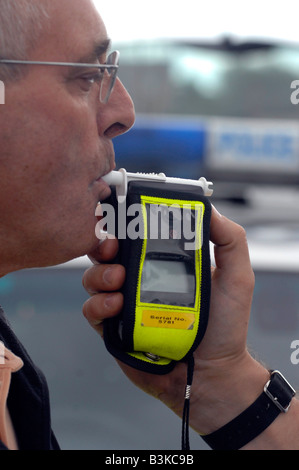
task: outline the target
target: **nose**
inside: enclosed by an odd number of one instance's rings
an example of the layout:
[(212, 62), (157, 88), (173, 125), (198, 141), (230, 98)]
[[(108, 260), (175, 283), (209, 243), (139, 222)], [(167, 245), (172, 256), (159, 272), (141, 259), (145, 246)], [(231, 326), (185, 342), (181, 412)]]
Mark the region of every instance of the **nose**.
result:
[(100, 105), (97, 119), (98, 121), (98, 130), (99, 134), (112, 139), (126, 132), (134, 125), (135, 119), (135, 108), (131, 97), (119, 78), (117, 78), (114, 88), (110, 96), (108, 103), (104, 105)]

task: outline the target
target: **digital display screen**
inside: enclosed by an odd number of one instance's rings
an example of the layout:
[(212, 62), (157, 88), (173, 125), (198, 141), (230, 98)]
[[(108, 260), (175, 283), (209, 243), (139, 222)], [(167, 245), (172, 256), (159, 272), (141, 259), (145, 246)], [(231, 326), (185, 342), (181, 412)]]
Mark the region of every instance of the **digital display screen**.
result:
[[(195, 250), (185, 248), (186, 241), (190, 240), (185, 238), (186, 220), (181, 207), (170, 207), (161, 204), (161, 207), (154, 204), (146, 204), (147, 224), (147, 237), (145, 258), (142, 267), (141, 285), (140, 294), (140, 301), (144, 303), (169, 305), (194, 308), (196, 295)], [(195, 222), (194, 211), (189, 210), (190, 221), (193, 229), (193, 239), (195, 235)]]
[(148, 259), (144, 261), (141, 283), (141, 302), (187, 306), (193, 306), (195, 294), (195, 282), (193, 270), (189, 268), (188, 264), (181, 261)]
[(194, 291), (194, 280), (192, 274), (187, 272), (187, 267), (186, 263), (178, 261), (160, 260), (148, 260), (150, 259), (144, 261), (142, 280), (141, 285), (141, 289), (145, 291), (171, 292), (184, 293), (189, 293)]

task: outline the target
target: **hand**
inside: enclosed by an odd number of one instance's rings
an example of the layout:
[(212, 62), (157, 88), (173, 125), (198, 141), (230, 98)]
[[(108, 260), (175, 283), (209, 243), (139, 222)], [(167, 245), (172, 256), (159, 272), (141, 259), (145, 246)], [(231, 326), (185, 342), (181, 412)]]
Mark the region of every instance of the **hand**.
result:
[(101, 242), (95, 251), (89, 254), (89, 256), (94, 265), (85, 272), (82, 281), (84, 287), (91, 296), (83, 306), (83, 313), (93, 328), (102, 336), (103, 332), (102, 323), (105, 318), (109, 318), (120, 313), (123, 305), (123, 296), (119, 291), (124, 283), (125, 277), (125, 270), (123, 266), (114, 264), (108, 262), (114, 259), (118, 251), (118, 241), (115, 239), (107, 239)]
[[(216, 265), (212, 270), (212, 286), (209, 322), (205, 337), (194, 355), (195, 369), (191, 398), (190, 425), (199, 432), (208, 433), (223, 425), (242, 411), (261, 393), (262, 387), (266, 382), (268, 375), (266, 370), (252, 359), (246, 348), (246, 339), (254, 285), (254, 278), (249, 257), (245, 231), (238, 225), (220, 215), (213, 208), (211, 223), (211, 240), (215, 245), (215, 257)], [(84, 314), (93, 327), (101, 333), (101, 324), (104, 319), (119, 313), (123, 300), (121, 294), (116, 292), (111, 296), (112, 291), (117, 291), (121, 286), (125, 275), (123, 267), (99, 264), (89, 269), (84, 275), (83, 284), (92, 296), (83, 307)], [(179, 416), (182, 412), (186, 379), (186, 365), (180, 362), (170, 374), (163, 376), (158, 376), (141, 372), (119, 363), (128, 377), (140, 388), (161, 400)], [(117, 253), (117, 240), (107, 240), (99, 246), (97, 252), (92, 254), (93, 258), (105, 263)], [(250, 386), (244, 388), (248, 374), (253, 376)]]

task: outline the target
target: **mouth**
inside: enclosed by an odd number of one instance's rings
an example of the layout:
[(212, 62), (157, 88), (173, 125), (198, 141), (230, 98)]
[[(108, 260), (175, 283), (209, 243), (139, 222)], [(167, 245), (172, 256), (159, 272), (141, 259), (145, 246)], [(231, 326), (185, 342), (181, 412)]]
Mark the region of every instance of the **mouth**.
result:
[(101, 204), (105, 202), (111, 195), (112, 192), (110, 187), (103, 179), (104, 174), (96, 180), (96, 182), (100, 187), (100, 195), (97, 202), (95, 210), (95, 216), (100, 220), (103, 216), (102, 208)]
[(108, 171), (101, 173), (101, 175), (96, 179), (94, 183), (98, 187), (100, 191), (98, 200), (98, 204), (102, 202), (103, 202), (110, 197), (112, 192), (110, 187), (106, 181), (104, 181), (103, 177), (110, 173), (110, 172), (114, 170), (115, 166), (115, 164), (111, 165)]
[(108, 155), (106, 156), (104, 168), (101, 169), (99, 174), (98, 175), (95, 179), (94, 182), (100, 182), (104, 181), (101, 179), (115, 169), (116, 166), (115, 161), (114, 151), (110, 151)]
[(110, 187), (103, 179), (104, 175), (105, 176), (115, 169), (116, 166), (115, 161), (115, 157), (114, 148), (112, 143), (109, 139), (105, 144), (105, 149), (102, 149), (102, 157), (99, 156), (99, 160), (102, 160), (104, 155), (105, 155), (104, 161), (104, 165), (100, 169), (99, 167), (100, 172), (93, 182), (91, 186), (95, 186), (99, 192), (98, 195), (98, 201), (100, 202), (104, 201), (111, 195), (111, 191)]
[(111, 189), (109, 185), (103, 180), (103, 176), (99, 177), (95, 182), (100, 188), (100, 197), (99, 202), (101, 202), (108, 198), (111, 194)]
[(101, 180), (111, 172), (115, 169), (116, 165), (114, 164), (112, 165), (111, 165), (109, 170), (101, 174), (97, 179), (98, 180), (96, 181)]

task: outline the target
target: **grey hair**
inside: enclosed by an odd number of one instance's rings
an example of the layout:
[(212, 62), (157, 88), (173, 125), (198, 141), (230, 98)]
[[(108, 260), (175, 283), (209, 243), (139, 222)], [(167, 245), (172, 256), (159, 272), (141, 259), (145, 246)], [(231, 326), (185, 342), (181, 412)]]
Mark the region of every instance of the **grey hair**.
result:
[[(0, 57), (9, 59), (26, 60), (30, 51), (36, 43), (49, 17), (49, 0), (0, 0)], [(6, 66), (0, 65), (0, 78), (8, 80), (16, 79), (21, 77), (25, 67), (11, 66)]]

